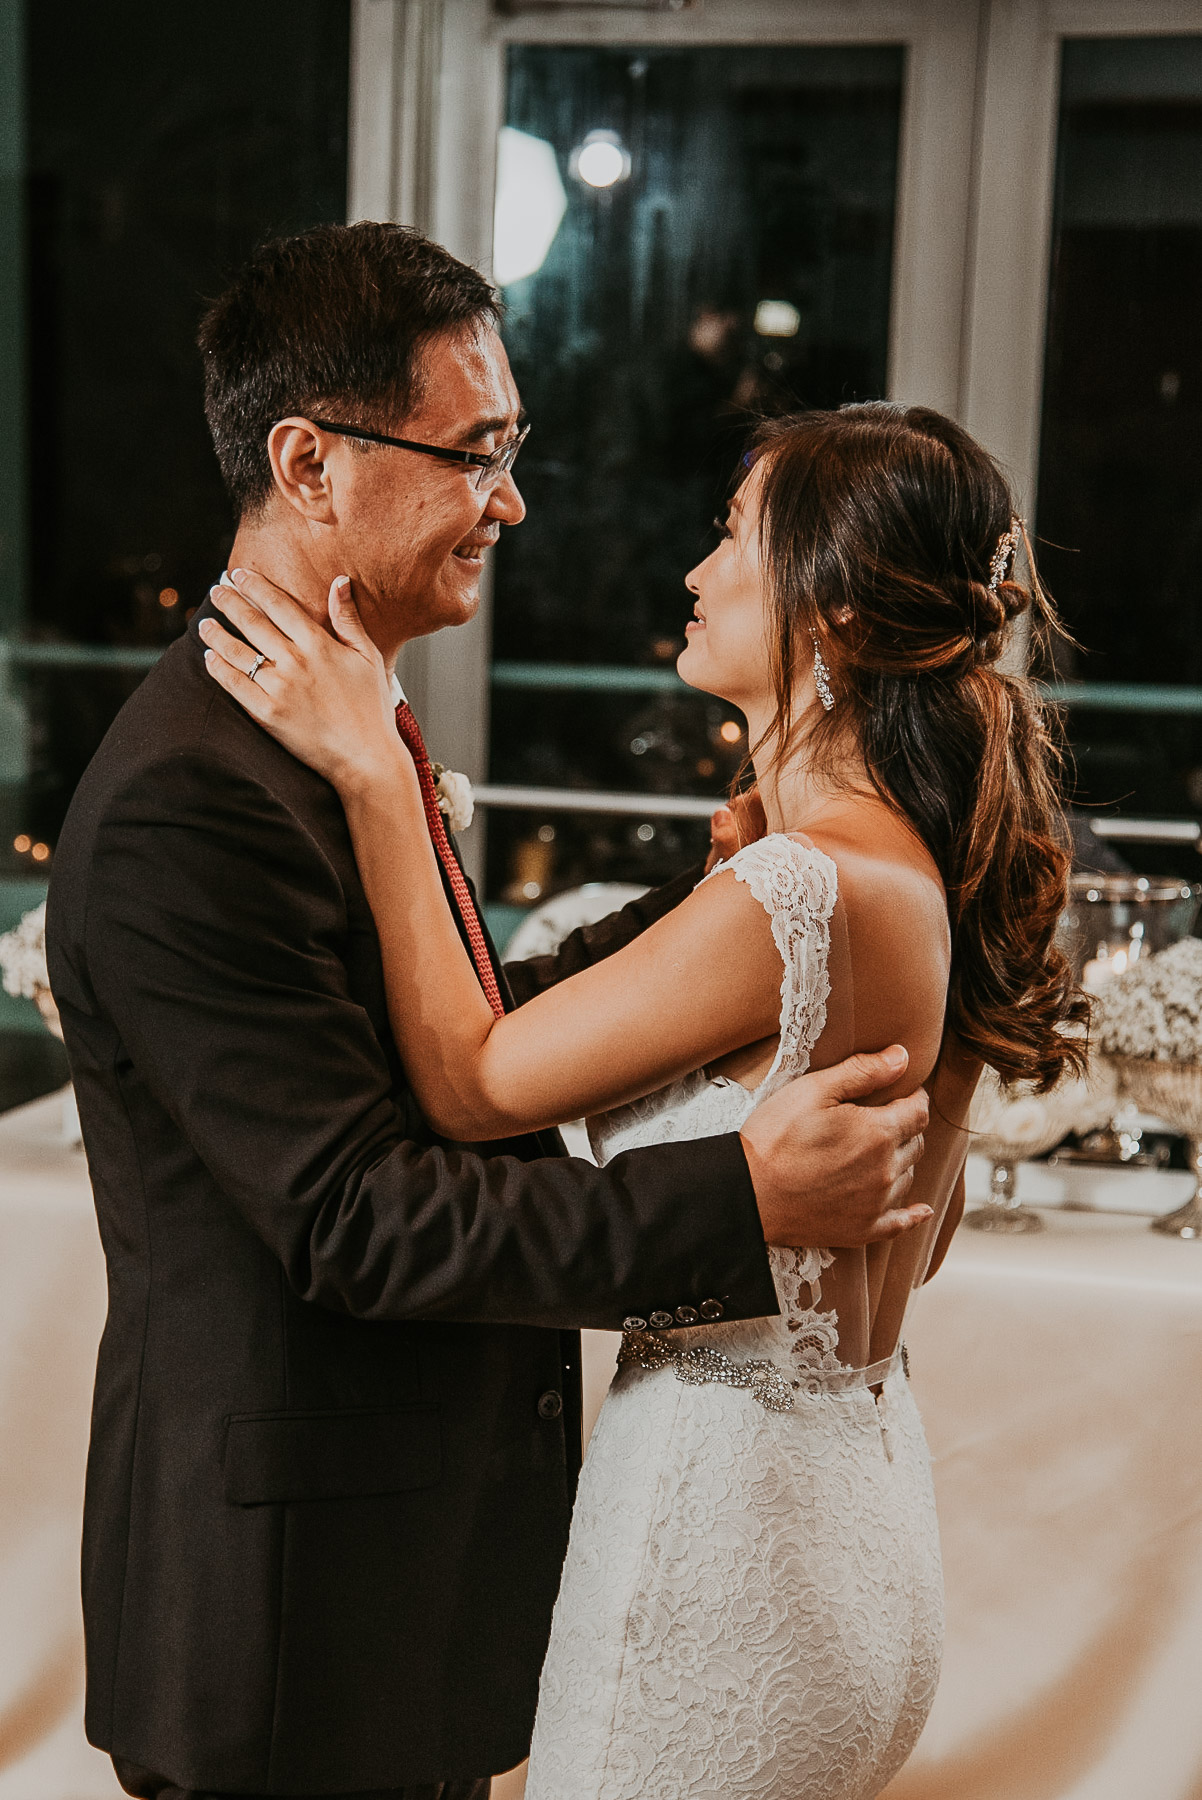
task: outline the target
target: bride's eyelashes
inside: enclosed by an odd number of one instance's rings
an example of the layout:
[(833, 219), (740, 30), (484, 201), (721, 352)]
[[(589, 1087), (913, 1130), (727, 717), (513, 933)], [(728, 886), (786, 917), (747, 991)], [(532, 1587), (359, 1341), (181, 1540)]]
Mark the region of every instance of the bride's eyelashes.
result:
[(720, 539), (730, 539), (733, 535), (726, 522), (716, 516), (712, 522), (714, 527)]

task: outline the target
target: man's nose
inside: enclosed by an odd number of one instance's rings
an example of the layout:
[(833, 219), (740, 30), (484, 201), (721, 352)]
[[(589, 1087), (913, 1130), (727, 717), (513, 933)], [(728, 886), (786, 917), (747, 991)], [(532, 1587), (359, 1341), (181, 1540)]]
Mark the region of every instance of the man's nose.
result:
[(523, 521), (526, 515), (526, 507), (511, 471), (507, 472), (491, 493), (484, 516), (497, 519), (506, 524), (515, 525)]

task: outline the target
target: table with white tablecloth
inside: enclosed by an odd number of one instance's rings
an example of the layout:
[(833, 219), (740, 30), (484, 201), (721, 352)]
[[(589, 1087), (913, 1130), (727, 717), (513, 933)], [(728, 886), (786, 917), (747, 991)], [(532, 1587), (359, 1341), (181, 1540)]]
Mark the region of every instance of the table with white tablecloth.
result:
[[(948, 1636), (943, 1679), (932, 1717), (911, 1763), (889, 1790), (889, 1800), (1202, 1800), (1202, 1710), (1196, 1699), (1202, 1654), (1202, 1246), (1149, 1234), (1145, 1217), (1044, 1210), (1045, 1232), (1007, 1239), (960, 1231), (941, 1275), (920, 1295), (908, 1332), (914, 1381), (933, 1451), (947, 1575)], [(90, 1386), (104, 1307), (103, 1267), (82, 1155), (63, 1139), (61, 1099), (54, 1097), (0, 1117), (0, 1800), (111, 1800), (119, 1793), (107, 1761), (83, 1741), (78, 1539)], [(586, 1367), (595, 1408), (612, 1368), (614, 1338), (588, 1333)], [(1032, 1200), (1064, 1198), (1063, 1180), (1054, 1171), (1023, 1170)], [(495, 1784), (511, 1800), (521, 1783)], [(1179, 1197), (1166, 1177), (1164, 1207)]]
[(961, 1229), (943, 1271), (919, 1297), (908, 1332), (913, 1382), (932, 1449), (944, 1555), (948, 1629), (943, 1675), (932, 1715), (913, 1759), (888, 1791), (890, 1800), (1202, 1800), (1202, 1709), (1197, 1700), (1202, 1641), (1202, 1245), (1152, 1234), (1145, 1218), (1047, 1211), (1042, 1234), (996, 1238)]
[(64, 1096), (56, 1095), (0, 1116), (0, 1800), (112, 1800), (121, 1793), (107, 1758), (87, 1745), (82, 1726), (83, 1650), (79, 1595), (79, 1543), (85, 1457), (95, 1355), (105, 1313), (104, 1269), (83, 1152), (73, 1146)]

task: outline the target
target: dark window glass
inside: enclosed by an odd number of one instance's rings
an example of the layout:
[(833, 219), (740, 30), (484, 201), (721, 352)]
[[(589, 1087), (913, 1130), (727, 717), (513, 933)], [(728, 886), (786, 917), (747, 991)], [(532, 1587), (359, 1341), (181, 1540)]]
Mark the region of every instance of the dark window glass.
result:
[[(700, 795), (720, 792), (737, 768), (746, 743), (732, 732), (732, 710), (683, 688), (672, 670), (691, 605), (682, 578), (712, 547), (711, 517), (723, 503), (751, 420), (760, 410), (882, 396), (885, 388), (903, 51), (896, 47), (635, 49), (522, 46), (509, 50), (507, 120), (499, 157), (497, 271), (508, 298), (507, 345), (534, 430), (517, 471), (531, 517), (500, 546), (495, 595), (491, 774), (494, 781)], [(695, 852), (703, 825), (597, 819), (569, 829), (559, 820), (550, 853), (525, 816), (491, 814), (489, 892), (515, 899), (598, 875), (655, 881)]]
[[(349, 0), (212, 0), (203, 7), (111, 0), (103, 7), (73, 8), (69, 32), (55, 7), (29, 4), (25, 14), (25, 323), (27, 507), (23, 636), (52, 658), (55, 645), (153, 651), (175, 636), (221, 566), (233, 525), (203, 418), (196, 323), (204, 302), (262, 237), (345, 217)], [(23, 678), (31, 738), (21, 829), (51, 844), (79, 774), (138, 673), (64, 661), (30, 667)]]
[(1044, 573), (1082, 647), (1059, 658), (1059, 673), (1088, 685), (1069, 715), (1082, 804), (1150, 814), (1194, 813), (1202, 808), (1202, 723), (1189, 695), (1164, 691), (1202, 685), (1202, 110), (1202, 37), (1069, 41), (1064, 48), (1038, 510)]
[[(166, 0), (151, 7), (137, 0), (69, 7), (0, 0), (0, 391), (11, 456), (0, 495), (0, 932), (35, 892), (76, 782), (122, 702), (222, 569), (233, 525), (204, 422), (196, 325), (203, 306), (260, 238), (345, 218), (350, 0)], [(0, 995), (0, 1027), (33, 1015)]]

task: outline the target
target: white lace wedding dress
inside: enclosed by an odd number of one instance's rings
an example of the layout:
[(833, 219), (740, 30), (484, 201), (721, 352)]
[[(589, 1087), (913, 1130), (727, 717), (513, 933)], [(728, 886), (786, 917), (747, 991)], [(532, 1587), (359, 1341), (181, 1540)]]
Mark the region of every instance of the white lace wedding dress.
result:
[[(827, 1250), (769, 1250), (781, 1311), (775, 1318), (625, 1334), (619, 1369), (587, 1451), (541, 1685), (526, 1800), (863, 1800), (876, 1795), (907, 1758), (929, 1709), (937, 1679), (942, 1631), (941, 1573), (928, 1452), (899, 1353), (862, 1371), (841, 1362), (838, 1316), (822, 1304), (822, 1276), (835, 1260)], [(736, 1131), (758, 1100), (805, 1068), (827, 1017), (829, 925), (836, 898), (836, 869), (827, 856), (776, 834), (742, 850), (728, 865), (769, 912), (784, 965), (780, 1047), (771, 1071), (755, 1093), (700, 1071), (590, 1123), (599, 1161), (638, 1145)]]

